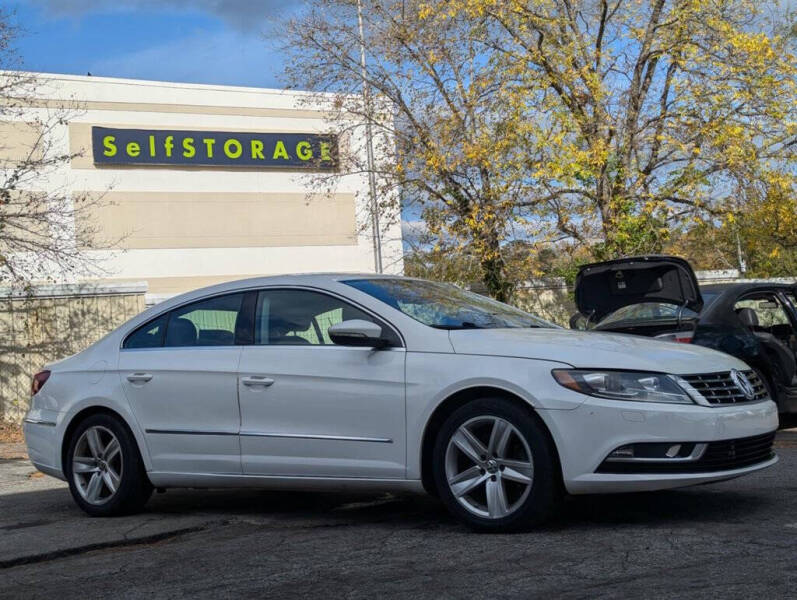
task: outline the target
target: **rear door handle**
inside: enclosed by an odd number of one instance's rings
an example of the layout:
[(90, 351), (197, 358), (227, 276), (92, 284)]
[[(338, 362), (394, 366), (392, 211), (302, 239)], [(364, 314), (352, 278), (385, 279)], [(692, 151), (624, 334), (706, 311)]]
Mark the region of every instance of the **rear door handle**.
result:
[(261, 376), (249, 376), (241, 378), (241, 382), (246, 386), (252, 387), (253, 386), (259, 386), (268, 387), (275, 383), (275, 379)]
[(127, 376), (127, 380), (133, 383), (145, 383), (150, 381), (153, 377), (153, 375), (148, 373), (133, 373)]

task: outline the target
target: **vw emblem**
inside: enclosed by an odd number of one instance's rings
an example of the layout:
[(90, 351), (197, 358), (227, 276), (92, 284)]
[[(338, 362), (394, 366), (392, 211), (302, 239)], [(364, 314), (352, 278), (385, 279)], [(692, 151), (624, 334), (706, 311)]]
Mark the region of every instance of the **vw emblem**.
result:
[(731, 379), (747, 400), (753, 400), (755, 397), (755, 390), (752, 384), (745, 374), (733, 368), (730, 373)]

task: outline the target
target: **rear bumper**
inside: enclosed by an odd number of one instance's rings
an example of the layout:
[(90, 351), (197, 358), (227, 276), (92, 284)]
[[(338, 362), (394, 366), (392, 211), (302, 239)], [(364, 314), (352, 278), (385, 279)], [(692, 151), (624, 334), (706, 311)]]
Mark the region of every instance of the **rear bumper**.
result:
[(570, 494), (626, 492), (665, 489), (731, 479), (771, 466), (777, 462), (777, 457), (766, 455), (761, 461), (738, 468), (731, 467), (705, 472), (630, 473), (613, 473), (597, 472), (600, 466), (613, 450), (628, 444), (647, 443), (719, 442), (759, 436), (773, 432), (778, 426), (777, 406), (771, 401), (735, 406), (709, 407), (694, 405), (639, 403), (591, 398), (575, 410), (540, 410), (539, 413), (550, 429), (558, 450), (566, 489)]
[(60, 413), (42, 410), (29, 413), (22, 424), (29, 457), (33, 465), (39, 470), (44, 473), (63, 480), (65, 479), (61, 466), (60, 453), (60, 446), (58, 432), (58, 420)]

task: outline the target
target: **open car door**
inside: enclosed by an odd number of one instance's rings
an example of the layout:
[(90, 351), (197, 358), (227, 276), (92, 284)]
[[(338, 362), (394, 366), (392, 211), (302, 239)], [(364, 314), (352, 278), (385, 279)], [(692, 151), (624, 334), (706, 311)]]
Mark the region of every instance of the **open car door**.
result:
[(600, 322), (604, 317), (626, 306), (655, 302), (671, 304), (698, 312), (703, 308), (703, 302), (695, 274), (688, 262), (681, 258), (668, 256), (639, 256), (583, 265), (577, 274), (575, 286), (575, 298), (578, 311), (592, 323)]

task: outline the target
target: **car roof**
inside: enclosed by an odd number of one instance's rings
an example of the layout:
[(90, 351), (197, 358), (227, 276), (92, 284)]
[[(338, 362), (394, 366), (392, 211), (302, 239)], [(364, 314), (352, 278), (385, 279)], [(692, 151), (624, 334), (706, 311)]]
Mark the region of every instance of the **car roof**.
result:
[(332, 287), (344, 281), (359, 279), (385, 279), (420, 280), (415, 278), (398, 275), (355, 272), (332, 272), (320, 273), (291, 274), (246, 278), (225, 282), (188, 291), (168, 298), (149, 307), (124, 325), (130, 330), (149, 320), (174, 308), (194, 301), (213, 296), (264, 287), (283, 285), (287, 286)]
[(397, 279), (416, 280), (418, 279), (400, 275), (354, 272), (318, 272), (316, 273), (288, 274), (247, 278), (230, 281), (195, 289), (176, 296), (172, 299), (187, 297), (211, 295), (232, 291), (255, 288), (263, 286), (286, 285), (321, 285), (341, 282), (346, 280), (359, 279)]

